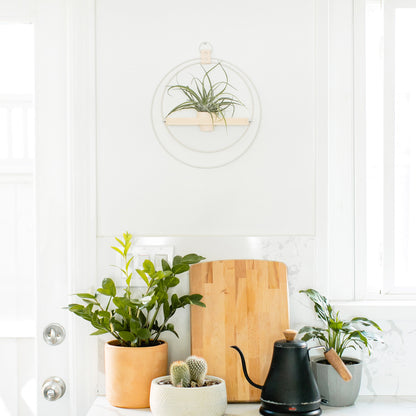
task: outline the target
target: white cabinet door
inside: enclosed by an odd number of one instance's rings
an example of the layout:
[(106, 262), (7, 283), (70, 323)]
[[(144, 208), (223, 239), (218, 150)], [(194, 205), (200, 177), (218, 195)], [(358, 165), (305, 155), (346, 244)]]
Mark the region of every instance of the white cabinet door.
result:
[[(91, 328), (78, 322), (64, 307), (71, 301), (69, 294), (88, 290), (95, 280), (95, 124), (94, 1), (84, 0), (35, 0), (36, 114), (37, 121), (35, 183), (36, 206), (37, 350), (38, 416), (85, 415), (96, 394), (96, 357), (95, 340), (88, 336)], [(48, 345), (41, 334), (50, 323), (58, 323), (65, 329), (66, 337), (60, 345)], [(49, 377), (59, 377), (66, 384), (66, 392), (58, 400), (46, 400), (45, 395), (52, 399), (56, 396), (55, 387), (42, 387)], [(57, 332), (50, 331), (52, 338)]]
[[(69, 294), (87, 290), (95, 283), (95, 243), (96, 239), (95, 218), (95, 0), (0, 0), (0, 22), (21, 22), (34, 24), (35, 62), (35, 105), (36, 133), (34, 182), (35, 186), (36, 306), (36, 376), (37, 416), (85, 416), (96, 395), (97, 358), (95, 339), (88, 336), (91, 329), (62, 308), (72, 301)], [(54, 328), (46, 332), (52, 345), (46, 342), (43, 336), (44, 329), (55, 322), (64, 328), (65, 335), (60, 344), (53, 344), (59, 334)], [(59, 378), (65, 386), (65, 391), (59, 399)], [(45, 381), (52, 378), (50, 384), (45, 385)]]

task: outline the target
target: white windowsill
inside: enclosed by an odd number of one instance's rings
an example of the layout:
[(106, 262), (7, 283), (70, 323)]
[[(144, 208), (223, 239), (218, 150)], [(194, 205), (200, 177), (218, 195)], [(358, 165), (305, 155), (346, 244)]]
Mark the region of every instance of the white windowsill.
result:
[[(416, 396), (360, 396), (355, 405), (348, 407), (342, 408), (322, 406), (322, 414), (341, 416), (374, 416), (389, 415), (414, 416), (416, 413)], [(112, 407), (103, 396), (99, 396), (94, 403), (87, 415), (88, 416), (118, 416), (151, 415), (150, 409), (124, 409)], [(259, 403), (250, 403), (246, 404), (229, 404), (227, 408), (226, 416), (258, 416)]]
[(394, 320), (413, 319), (416, 313), (416, 300), (386, 300), (347, 301), (335, 301), (331, 302), (335, 309), (339, 310), (344, 314), (369, 317), (371, 319), (392, 319)]

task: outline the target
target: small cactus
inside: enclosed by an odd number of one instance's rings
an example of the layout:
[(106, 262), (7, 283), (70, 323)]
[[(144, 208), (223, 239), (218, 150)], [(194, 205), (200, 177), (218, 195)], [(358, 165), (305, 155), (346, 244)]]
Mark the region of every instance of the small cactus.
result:
[(185, 362), (181, 361), (176, 361), (171, 364), (170, 368), (170, 372), (171, 382), (173, 386), (178, 387), (190, 387), (191, 383), (189, 367)]
[(186, 359), (186, 363), (189, 368), (190, 378), (192, 384), (196, 384), (198, 387), (203, 386), (207, 372), (207, 363), (205, 359), (200, 357), (195, 356), (191, 356)]

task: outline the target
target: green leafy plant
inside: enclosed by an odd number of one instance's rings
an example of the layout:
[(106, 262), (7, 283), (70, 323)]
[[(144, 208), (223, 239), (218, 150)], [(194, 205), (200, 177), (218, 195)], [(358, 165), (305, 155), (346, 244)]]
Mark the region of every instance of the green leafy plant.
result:
[[(202, 79), (194, 77), (189, 85), (181, 85), (179, 84), (168, 87), (168, 93), (176, 90), (181, 92), (185, 95), (186, 100), (172, 109), (167, 115), (167, 117), (171, 114), (178, 111), (188, 109), (193, 109), (199, 112), (209, 112), (214, 123), (214, 116), (227, 122), (224, 114), (227, 109), (232, 109), (234, 115), (235, 107), (244, 104), (232, 94), (226, 92), (228, 87), (232, 87), (229, 83), (229, 79), (227, 73), (221, 64), (222, 63), (218, 63), (208, 70), (203, 69), (204, 73)], [(225, 80), (216, 82), (213, 82), (211, 78), (212, 72), (217, 68), (222, 70)]]
[(301, 290), (300, 293), (305, 293), (314, 304), (314, 309), (319, 319), (325, 324), (324, 328), (319, 327), (305, 326), (299, 330), (299, 334), (304, 334), (302, 340), (307, 341), (311, 339), (317, 340), (319, 344), (325, 347), (326, 349), (333, 348), (341, 358), (347, 348), (360, 349), (367, 349), (370, 356), (372, 349), (372, 342), (382, 341), (381, 337), (376, 333), (367, 330), (365, 329), (371, 327), (381, 332), (381, 329), (377, 323), (364, 317), (356, 317), (346, 321), (340, 319), (339, 312), (335, 312), (325, 297), (317, 291), (313, 289)]
[(109, 333), (118, 340), (121, 346), (134, 347), (156, 345), (160, 343), (159, 338), (163, 332), (169, 331), (178, 336), (173, 325), (169, 321), (178, 309), (190, 304), (205, 307), (205, 303), (201, 303), (202, 295), (196, 294), (184, 295), (180, 297), (176, 294), (169, 295), (170, 290), (181, 282), (177, 276), (189, 270), (191, 264), (197, 263), (205, 258), (195, 254), (189, 254), (183, 257), (175, 255), (172, 266), (162, 259), (162, 270), (156, 270), (154, 264), (148, 260), (144, 261), (142, 269), (135, 269), (148, 288), (142, 294), (132, 295), (131, 281), (133, 273), (131, 267), (134, 256), (128, 255), (132, 242), (132, 235), (127, 232), (123, 234), (123, 239), (115, 238), (119, 245), (112, 247), (122, 258), (123, 266), (119, 267), (125, 279), (126, 284), (123, 295), (118, 294), (114, 281), (110, 278), (103, 279), (102, 284), (94, 294), (86, 293), (77, 293), (78, 298), (82, 299), (84, 304), (70, 303), (67, 308), (71, 312), (88, 321), (97, 329), (92, 335), (98, 335)]

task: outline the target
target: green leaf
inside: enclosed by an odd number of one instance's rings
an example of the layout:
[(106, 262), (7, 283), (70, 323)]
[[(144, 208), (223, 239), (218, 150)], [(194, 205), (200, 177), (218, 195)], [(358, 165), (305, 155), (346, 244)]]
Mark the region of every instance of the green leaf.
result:
[(116, 295), (116, 288), (114, 283), (112, 279), (110, 278), (104, 278), (102, 282), (102, 288), (97, 289), (98, 292), (106, 296), (110, 296), (112, 297)]
[(165, 278), (166, 275), (165, 272), (161, 271), (159, 271), (155, 273), (154, 276), (156, 280), (160, 280), (164, 278)]
[(332, 308), (329, 304), (326, 298), (320, 294), (320, 293), (313, 289), (308, 289), (306, 290), (302, 290), (298, 293), (305, 293), (314, 304), (314, 309), (317, 314), (319, 318), (325, 322), (328, 322), (330, 318), (334, 319), (332, 312)]
[(341, 321), (335, 321), (331, 319), (329, 321), (329, 326), (332, 330), (337, 331), (341, 330), (343, 326), (343, 322)]
[(173, 266), (180, 264), (182, 261), (182, 257), (180, 256), (175, 256), (173, 260)]
[(134, 258), (134, 256), (132, 256), (127, 262), (125, 268), (127, 271), (129, 267)]
[(142, 326), (140, 320), (138, 319), (131, 318), (130, 322), (130, 326), (131, 332), (133, 332), (137, 337), (137, 335), (140, 330)]
[(150, 339), (151, 335), (151, 333), (149, 329), (145, 328), (141, 328), (137, 333), (137, 337), (142, 340), (146, 340)]
[(110, 323), (113, 327), (113, 331), (119, 332), (124, 330), (125, 328), (125, 326), (121, 323), (114, 317), (110, 319)]
[(92, 314), (92, 310), (94, 305), (92, 304), (90, 304), (86, 306), (83, 312), (83, 316), (85, 317), (93, 315)]
[(121, 255), (124, 256), (124, 254), (118, 247), (112, 246), (111, 247), (112, 249), (116, 251)]
[(365, 326), (372, 326), (374, 327), (380, 331), (382, 331), (382, 330), (379, 325), (375, 322), (366, 318), (362, 317), (356, 317), (351, 320), (351, 322), (353, 322), (361, 324)]
[(110, 312), (106, 311), (103, 311), (99, 310), (98, 312), (98, 316), (102, 316), (101, 317), (110, 319), (111, 315), (110, 316)]
[(128, 342), (133, 342), (135, 339), (136, 338), (135, 335), (130, 332), (126, 331), (120, 331), (119, 334), (123, 341)]
[(155, 267), (153, 263), (149, 260), (145, 260), (143, 263), (143, 268), (146, 273), (150, 275), (153, 275), (155, 272)]
[(102, 287), (106, 290), (108, 290), (111, 294), (111, 296), (115, 296), (116, 294), (116, 287), (114, 281), (110, 278), (104, 278), (102, 282)]
[(149, 281), (147, 276), (144, 270), (136, 269), (136, 271), (140, 276), (144, 282), (145, 282), (148, 287), (149, 285)]
[(163, 304), (163, 311), (165, 320), (167, 320), (170, 316), (170, 309), (169, 302), (165, 301)]
[(313, 327), (309, 326), (303, 326), (298, 332), (299, 334), (303, 333), (307, 333), (313, 331)]
[(79, 293), (75, 294), (75, 295), (83, 299), (95, 299), (95, 295), (89, 294), (91, 293)]
[(162, 270), (165, 271), (171, 271), (171, 268), (168, 262), (164, 259), (162, 259), (161, 262), (162, 266)]
[(108, 333), (110, 331), (108, 331), (104, 329), (100, 329), (90, 334), (91, 335), (100, 335)]
[(121, 308), (125, 307), (127, 305), (128, 299), (127, 299), (123, 297), (114, 297), (112, 300), (112, 301), (116, 307)]
[(173, 324), (169, 323), (168, 325), (167, 323), (166, 330), (171, 332), (175, 334), (178, 339), (179, 337), (179, 336), (177, 332), (175, 331), (174, 326)]
[(313, 339), (316, 337), (311, 333), (306, 333), (306, 335), (305, 333), (301, 339), (304, 341), (310, 341), (308, 340)]
[(177, 309), (180, 305), (179, 299), (177, 295), (175, 294), (174, 293), (171, 297), (171, 303), (174, 309)]
[(191, 304), (196, 305), (202, 307), (206, 307), (206, 305), (202, 302), (199, 301), (204, 297), (202, 295), (198, 294), (193, 294), (188, 296)]
[(171, 288), (177, 286), (180, 282), (180, 281), (177, 277), (173, 276), (167, 281), (167, 283), (166, 284), (168, 288)]
[(159, 304), (164, 304), (168, 299), (168, 294), (164, 291), (159, 291), (156, 295), (157, 300)]
[(84, 310), (84, 306), (79, 304), (69, 304), (67, 308), (68, 308), (69, 311), (73, 312), (78, 311), (82, 311)]
[(172, 272), (175, 274), (180, 274), (185, 272), (189, 270), (189, 265), (187, 264), (179, 263), (181, 264), (174, 265), (172, 269)]
[(123, 248), (124, 246), (124, 242), (118, 238), (116, 236), (115, 239)]
[(142, 311), (140, 311), (139, 314), (139, 319), (142, 327), (143, 326), (146, 324), (146, 317)]
[(190, 253), (192, 254), (185, 255), (182, 260), (182, 263), (191, 264), (195, 264), (205, 259), (205, 257), (200, 256), (194, 253)]

